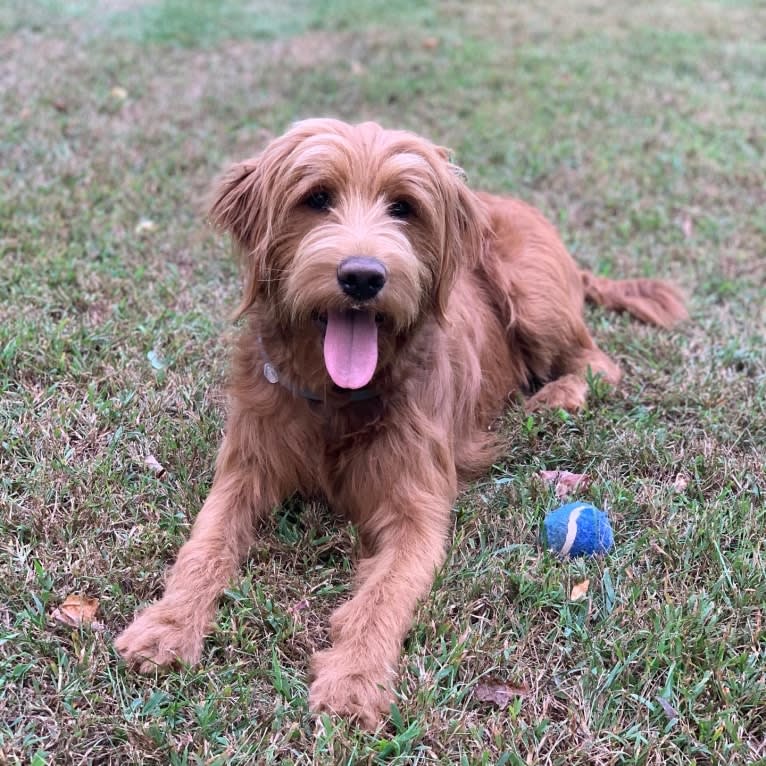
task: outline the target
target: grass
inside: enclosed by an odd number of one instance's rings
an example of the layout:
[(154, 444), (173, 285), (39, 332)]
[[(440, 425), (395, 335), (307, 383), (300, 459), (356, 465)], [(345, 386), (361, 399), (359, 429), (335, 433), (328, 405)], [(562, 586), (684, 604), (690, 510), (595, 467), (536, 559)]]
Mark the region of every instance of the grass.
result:
[[(0, 630), (0, 763), (262, 764), (745, 764), (766, 763), (766, 583), (764, 454), (766, 450), (766, 55), (764, 7), (756, 1), (485, 3), (153, 1), (10, 3), (0, 9)], [(225, 596), (201, 665), (156, 677), (139, 678), (119, 664), (111, 643), (136, 608), (161, 593), (162, 579), (208, 489), (224, 416), (221, 390), (239, 281), (226, 244), (203, 226), (200, 199), (223, 164), (253, 152), (297, 117), (322, 114), (411, 128), (453, 148), (474, 185), (527, 198), (555, 220), (579, 262), (604, 274), (662, 274), (687, 287), (692, 319), (676, 333), (662, 332), (595, 310), (588, 317), (600, 343), (625, 367), (625, 382), (615, 394), (595, 388), (591, 407), (580, 415), (508, 413), (506, 458), (457, 501), (451, 553), (407, 640), (393, 715), (374, 735), (329, 717), (313, 722), (305, 704), (309, 653), (326, 643), (326, 616), (348, 594), (354, 533), (318, 505), (288, 504), (267, 525), (238, 581)], [(591, 474), (595, 481), (584, 496), (609, 509), (618, 545), (606, 559), (561, 562), (538, 549), (538, 525), (556, 500), (535, 475), (556, 467)], [(69, 628), (51, 619), (51, 610), (74, 591), (97, 597), (103, 629)], [(492, 678), (523, 690), (504, 709), (476, 700), (476, 685)], [(571, 586), (588, 578), (587, 598), (571, 602)], [(167, 469), (157, 476), (143, 462), (150, 454)]]

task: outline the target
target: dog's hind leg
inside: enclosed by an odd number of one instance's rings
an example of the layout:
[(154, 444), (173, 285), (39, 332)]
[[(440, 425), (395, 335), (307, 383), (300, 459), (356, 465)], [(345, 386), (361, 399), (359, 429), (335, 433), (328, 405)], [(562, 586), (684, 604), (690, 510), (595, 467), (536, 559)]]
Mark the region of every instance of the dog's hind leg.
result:
[(527, 402), (528, 410), (554, 406), (574, 411), (584, 404), (588, 389), (588, 371), (615, 386), (621, 377), (618, 366), (596, 347), (583, 320), (583, 303), (587, 300), (613, 310), (625, 311), (648, 323), (669, 327), (687, 316), (681, 294), (671, 285), (660, 280), (644, 279), (614, 280), (599, 277), (577, 267), (553, 226), (536, 210), (517, 200), (479, 195), (490, 211), (494, 237), (482, 263), (481, 270), (488, 294), (492, 296), (499, 319), (507, 329), (512, 353), (522, 363), (528, 383), (539, 382), (545, 384)]
[[(588, 390), (587, 375), (598, 376), (614, 387), (621, 378), (619, 367), (594, 344), (582, 317), (581, 302), (570, 300), (551, 305), (548, 317), (537, 316), (534, 322), (525, 321), (524, 311), (529, 311), (529, 303), (523, 304), (519, 313), (523, 317), (515, 330), (521, 346), (539, 351), (530, 355), (531, 366), (546, 357), (550, 360), (550, 375), (542, 378), (549, 381), (526, 402), (526, 409), (555, 408), (576, 410), (584, 405)], [(625, 280), (612, 280), (595, 277), (587, 271), (581, 271), (584, 298), (613, 310), (624, 310), (648, 323), (668, 328), (686, 317), (686, 311), (679, 292), (671, 285), (660, 280), (643, 279)], [(553, 326), (551, 315), (557, 312), (558, 332), (555, 336), (546, 329)], [(539, 312), (541, 306), (533, 306)]]
[(547, 408), (559, 408), (569, 411), (579, 410), (585, 403), (589, 389), (588, 376), (599, 376), (612, 386), (616, 386), (622, 376), (618, 366), (593, 344), (591, 348), (582, 348), (570, 355), (564, 373), (546, 384), (525, 402), (525, 409), (531, 411)]

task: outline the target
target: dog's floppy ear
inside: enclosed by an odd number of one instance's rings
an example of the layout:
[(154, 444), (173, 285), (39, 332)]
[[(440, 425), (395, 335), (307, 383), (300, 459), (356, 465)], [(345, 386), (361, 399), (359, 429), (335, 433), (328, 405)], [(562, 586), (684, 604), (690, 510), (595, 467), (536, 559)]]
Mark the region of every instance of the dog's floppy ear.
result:
[(260, 157), (255, 157), (235, 164), (228, 169), (215, 185), (209, 209), (209, 219), (214, 226), (231, 234), (235, 245), (242, 258), (245, 275), (244, 290), (241, 303), (235, 313), (235, 318), (241, 317), (254, 302), (260, 287), (266, 277), (265, 265), (268, 237), (268, 217), (263, 196), (264, 185), (260, 170)]
[(233, 164), (217, 182), (213, 190), (209, 213), (210, 220), (215, 226), (232, 234), (238, 246), (247, 247), (251, 240), (258, 218), (258, 205), (259, 201), (258, 174), (259, 157)]
[(482, 205), (475, 195), (464, 182), (465, 174), (460, 168), (449, 161), (450, 152), (442, 147), (438, 147), (441, 155), (445, 160), (446, 172), (443, 182), (444, 188), (444, 231), (441, 268), (437, 276), (435, 287), (435, 309), (440, 320), (445, 317), (450, 293), (460, 269), (472, 269), (479, 265), (483, 258), (489, 226), (489, 222)]

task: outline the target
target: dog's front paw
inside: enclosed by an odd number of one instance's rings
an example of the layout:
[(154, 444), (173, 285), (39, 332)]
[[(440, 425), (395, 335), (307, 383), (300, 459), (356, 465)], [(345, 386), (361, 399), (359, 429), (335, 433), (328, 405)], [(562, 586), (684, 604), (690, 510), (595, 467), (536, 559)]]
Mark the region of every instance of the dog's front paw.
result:
[(390, 681), (385, 673), (378, 673), (362, 667), (362, 658), (352, 655), (336, 647), (316, 653), (312, 659), (312, 674), (314, 679), (310, 687), (309, 698), (309, 707), (314, 713), (327, 712), (355, 720), (366, 729), (373, 730), (383, 716), (388, 714), (393, 697), (390, 687)]
[(150, 606), (137, 615), (131, 625), (122, 632), (115, 642), (115, 646), (127, 662), (143, 673), (149, 673), (156, 669), (176, 664), (193, 664), (199, 661), (202, 652), (204, 633), (186, 613), (181, 613), (161, 601)]

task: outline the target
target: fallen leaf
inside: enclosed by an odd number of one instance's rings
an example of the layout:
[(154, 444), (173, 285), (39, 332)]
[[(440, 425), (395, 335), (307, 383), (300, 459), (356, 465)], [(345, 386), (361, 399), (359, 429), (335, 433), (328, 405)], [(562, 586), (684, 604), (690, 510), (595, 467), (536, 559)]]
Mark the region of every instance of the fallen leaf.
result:
[(146, 456), (144, 460), (144, 464), (158, 477), (162, 476), (165, 472), (166, 469), (164, 467), (152, 454)]
[(501, 708), (505, 708), (514, 698), (528, 696), (529, 694), (529, 689), (526, 685), (516, 686), (504, 683), (493, 681), (489, 681), (484, 683), (478, 683), (474, 691), (474, 696), (476, 700), (483, 702), (489, 702)]
[(539, 475), (544, 482), (550, 485), (554, 486), (554, 491), (557, 498), (562, 499), (573, 493), (577, 490), (585, 490), (590, 486), (591, 480), (587, 474), (577, 474), (567, 471), (540, 471)]
[(55, 620), (71, 627), (78, 627), (83, 624), (99, 629), (102, 625), (94, 620), (99, 604), (99, 600), (95, 598), (91, 598), (80, 594), (70, 594), (65, 599), (60, 606), (54, 609), (51, 613), (51, 617)]
[(589, 579), (587, 579), (575, 584), (572, 588), (570, 594), (570, 601), (576, 601), (580, 600), (585, 597), (588, 592), (590, 583)]
[(157, 224), (153, 221), (149, 219), (141, 219), (134, 229), (134, 233), (137, 235), (140, 235), (148, 233), (152, 233), (158, 229)]

